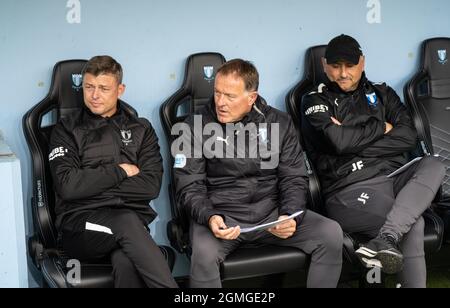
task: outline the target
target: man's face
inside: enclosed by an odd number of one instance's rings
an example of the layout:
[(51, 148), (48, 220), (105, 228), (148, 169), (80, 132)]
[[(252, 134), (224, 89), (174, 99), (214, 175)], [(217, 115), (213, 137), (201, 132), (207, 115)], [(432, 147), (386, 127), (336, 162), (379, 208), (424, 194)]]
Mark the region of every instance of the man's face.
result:
[(216, 111), (219, 122), (224, 123), (234, 123), (240, 120), (251, 111), (253, 105), (257, 98), (258, 94), (256, 91), (249, 92), (245, 88), (244, 80), (235, 74), (224, 75), (219, 73), (216, 77), (215, 82), (214, 96)]
[(117, 109), (117, 102), (125, 90), (125, 85), (119, 83), (115, 75), (111, 74), (104, 74), (97, 76), (87, 73), (83, 76), (83, 87), (85, 104), (91, 112), (102, 117), (110, 117), (116, 113)]
[(341, 89), (345, 92), (350, 92), (356, 90), (358, 86), (365, 68), (365, 59), (362, 55), (357, 65), (347, 62), (340, 62), (333, 64), (328, 64), (324, 58), (322, 59), (324, 70), (330, 81), (337, 83)]

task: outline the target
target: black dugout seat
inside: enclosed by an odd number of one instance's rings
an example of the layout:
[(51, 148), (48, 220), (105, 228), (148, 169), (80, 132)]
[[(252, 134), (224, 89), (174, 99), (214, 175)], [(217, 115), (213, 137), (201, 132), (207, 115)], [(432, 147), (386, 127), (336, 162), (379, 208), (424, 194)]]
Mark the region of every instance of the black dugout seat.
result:
[[(177, 136), (171, 134), (172, 127), (177, 123), (184, 121), (188, 115), (195, 114), (204, 107), (213, 95), (215, 74), (218, 68), (225, 62), (225, 58), (219, 53), (199, 53), (188, 57), (186, 64), (184, 81), (180, 89), (176, 92), (162, 104), (160, 111), (161, 120), (167, 137), (169, 147)], [(280, 273), (307, 268), (309, 257), (298, 249), (272, 246), (262, 246), (258, 247), (241, 247), (227, 257), (221, 265), (221, 280), (233, 280)], [(175, 202), (174, 180), (172, 170), (170, 183), (168, 188), (173, 218), (167, 225), (169, 239), (173, 247), (181, 253), (186, 253), (190, 258), (191, 250), (189, 240), (189, 218), (182, 205)], [(172, 167), (174, 163), (174, 157), (170, 154), (171, 159), (170, 163)]]
[[(113, 287), (112, 267), (109, 259), (105, 260), (96, 260), (81, 263), (81, 278), (79, 282), (71, 282), (73, 266), (69, 262), (69, 268), (67, 264), (71, 257), (65, 255), (57, 246), (57, 233), (54, 226), (55, 216), (55, 195), (48, 161), (49, 147), (49, 139), (54, 126), (60, 118), (70, 117), (72, 112), (82, 108), (83, 104), (82, 78), (81, 73), (87, 60), (69, 60), (57, 63), (53, 69), (52, 81), (49, 93), (45, 98), (25, 114), (23, 118), (23, 129), (31, 155), (32, 181), (32, 196), (29, 202), (32, 211), (34, 234), (28, 239), (28, 246), (29, 254), (34, 264), (42, 273), (45, 286), (57, 288), (75, 287), (79, 288), (100, 287)], [(161, 250), (166, 257), (171, 268), (173, 268), (175, 254), (171, 248), (160, 246)], [(125, 102), (121, 102), (124, 109), (131, 114), (137, 114), (135, 110)]]
[[(290, 90), (286, 97), (286, 107), (296, 124), (299, 131), (299, 137), (304, 149), (306, 148), (302, 140), (301, 123), (302, 119), (301, 114), (301, 107), (302, 97), (314, 90), (314, 88), (329, 80), (324, 72), (321, 59), (325, 54), (326, 44), (309, 48), (306, 53), (305, 64), (305, 70), (303, 79)], [(439, 250), (441, 246), (443, 237), (443, 223), (439, 216), (430, 209), (423, 215), (425, 220), (425, 248), (427, 252), (435, 252)], [(311, 197), (313, 200), (311, 206), (313, 210), (322, 213), (326, 215), (322, 198), (320, 192), (320, 181), (312, 163), (308, 160), (307, 164), (310, 175), (310, 189), (313, 194)], [(362, 239), (355, 235), (345, 234), (344, 241), (344, 251), (347, 261), (353, 264), (359, 264), (354, 253), (355, 249), (359, 248), (358, 242), (367, 239)]]
[(439, 155), (440, 160), (447, 166), (446, 176), (442, 188), (442, 193), (437, 200), (435, 209), (445, 221), (446, 228), (446, 240), (450, 241), (450, 64), (449, 60), (450, 52), (450, 38), (432, 38), (423, 42), (421, 48), (421, 57), (419, 70), (411, 80), (407, 82), (404, 89), (405, 101), (411, 110), (413, 115), (414, 121), (419, 134), (422, 151), (430, 155)]

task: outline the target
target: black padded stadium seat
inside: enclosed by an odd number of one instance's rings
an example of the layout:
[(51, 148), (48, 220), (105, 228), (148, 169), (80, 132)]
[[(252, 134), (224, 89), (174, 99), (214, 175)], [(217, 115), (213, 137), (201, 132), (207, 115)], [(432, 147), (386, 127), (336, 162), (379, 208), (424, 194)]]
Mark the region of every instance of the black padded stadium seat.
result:
[[(171, 131), (173, 125), (184, 120), (188, 115), (196, 113), (201, 110), (213, 95), (215, 74), (217, 69), (225, 62), (225, 58), (220, 54), (216, 53), (200, 53), (189, 56), (186, 63), (185, 78), (181, 88), (163, 103), (160, 110), (160, 114), (169, 145), (174, 141)], [(307, 268), (309, 257), (299, 250), (294, 248), (264, 246), (260, 247), (241, 247), (227, 257), (221, 265), (221, 280), (233, 280), (280, 273)], [(183, 210), (182, 205), (176, 203), (175, 198), (174, 180), (172, 175), (169, 186), (169, 195), (171, 202), (173, 218), (167, 226), (169, 238), (173, 247), (181, 253), (186, 253), (189, 257), (191, 253), (189, 238), (189, 217)], [(170, 154), (171, 160), (171, 166), (175, 162)]]
[[(288, 93), (285, 100), (286, 104), (286, 110), (291, 116), (297, 129), (302, 147), (305, 150), (306, 148), (301, 135), (301, 100), (304, 95), (312, 91), (314, 87), (322, 83), (326, 82), (327, 78), (323, 70), (321, 59), (324, 56), (326, 47), (325, 45), (311, 47), (307, 51), (305, 61), (305, 69), (304, 78), (291, 89)], [(323, 201), (320, 191), (320, 181), (313, 165), (308, 158), (308, 154), (306, 150), (304, 155), (310, 181), (310, 208), (316, 212), (324, 214), (322, 206)]]
[[(325, 56), (326, 44), (309, 48), (306, 53), (305, 64), (305, 70), (303, 79), (290, 90), (286, 97), (286, 107), (296, 124), (299, 131), (299, 137), (304, 149), (307, 149), (302, 141), (301, 130), (302, 121), (301, 112), (301, 107), (302, 97), (314, 90), (314, 88), (328, 80), (324, 72), (321, 58)], [(441, 219), (431, 209), (423, 214), (425, 221), (425, 248), (427, 252), (435, 252), (439, 250), (441, 246), (443, 237), (443, 224)], [(325, 214), (323, 200), (321, 199), (319, 178), (312, 163), (307, 161), (309, 171), (310, 183), (310, 189), (313, 194), (312, 199), (311, 208), (315, 211)], [(359, 263), (354, 253), (355, 249), (359, 248), (358, 242), (367, 239), (362, 239), (355, 235), (345, 234), (344, 239), (344, 253), (346, 258), (350, 263), (355, 264)]]
[(447, 241), (450, 241), (450, 60), (450, 38), (433, 38), (423, 41), (421, 48), (421, 57), (419, 70), (411, 80), (407, 82), (404, 89), (405, 101), (411, 110), (413, 115), (416, 127), (418, 131), (423, 152), (433, 155), (438, 155), (447, 168), (446, 176), (442, 188), (442, 195), (437, 202), (436, 210), (445, 221), (446, 237)]
[[(31, 155), (32, 179), (31, 183), (33, 188), (32, 197), (29, 204), (31, 207), (35, 234), (29, 238), (28, 243), (30, 256), (36, 266), (42, 273), (45, 285), (51, 287), (75, 287), (79, 288), (100, 287), (113, 287), (112, 267), (109, 260), (94, 260), (90, 262), (81, 263), (81, 282), (74, 284), (69, 281), (66, 273), (73, 268), (67, 268), (67, 263), (70, 258), (57, 248), (57, 233), (54, 226), (55, 214), (54, 210), (55, 202), (55, 195), (48, 161), (49, 147), (49, 139), (54, 126), (60, 118), (71, 116), (72, 112), (83, 107), (82, 70), (87, 60), (69, 60), (57, 63), (54, 68), (50, 90), (47, 96), (24, 115), (23, 120), (23, 129)], [(172, 269), (175, 257), (174, 251), (169, 247), (160, 246)], [(124, 109), (131, 114), (137, 114), (135, 110), (124, 102), (120, 102)]]

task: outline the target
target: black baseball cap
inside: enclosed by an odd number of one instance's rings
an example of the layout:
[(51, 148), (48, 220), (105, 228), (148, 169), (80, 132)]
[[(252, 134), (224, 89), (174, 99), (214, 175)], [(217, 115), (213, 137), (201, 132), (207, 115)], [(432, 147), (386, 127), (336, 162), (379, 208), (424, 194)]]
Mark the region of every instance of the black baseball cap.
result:
[(325, 58), (328, 64), (333, 64), (337, 63), (341, 61), (346, 61), (353, 64), (358, 65), (360, 58), (363, 54), (361, 47), (357, 41), (353, 37), (343, 34), (336, 37), (331, 40), (328, 45), (325, 52)]

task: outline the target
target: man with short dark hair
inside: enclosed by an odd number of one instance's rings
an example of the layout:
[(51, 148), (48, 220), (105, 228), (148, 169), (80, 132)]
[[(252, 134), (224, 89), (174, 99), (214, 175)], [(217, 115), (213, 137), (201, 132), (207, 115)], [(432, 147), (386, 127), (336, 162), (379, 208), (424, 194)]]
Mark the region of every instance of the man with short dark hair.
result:
[(137, 117), (125, 111), (118, 100), (125, 90), (125, 86), (122, 82), (122, 66), (109, 56), (99, 56), (91, 59), (86, 65), (83, 72), (84, 108), (61, 120), (53, 130), (50, 142), (50, 166), (56, 193), (56, 226), (59, 232), (61, 246), (71, 258), (76, 258), (82, 261), (110, 257), (113, 266), (114, 282), (116, 287), (177, 287), (169, 268), (160, 250), (149, 233), (147, 226), (157, 216), (148, 204), (159, 195), (163, 169), (157, 137), (150, 123), (145, 119)]
[(302, 130), (308, 150), (319, 174), (326, 199), (326, 208), (329, 217), (336, 220), (346, 232), (363, 235), (371, 240), (356, 251), (365, 267), (380, 267), (385, 273), (400, 273), (400, 279), (403, 287), (426, 287), (426, 270), (424, 254), (424, 222), (421, 216), (430, 205), (439, 189), (445, 173), (445, 167), (435, 157), (426, 157), (408, 167), (392, 173), (407, 162), (407, 153), (416, 148), (417, 135), (409, 113), (393, 89), (384, 84), (376, 84), (368, 81), (364, 73), (365, 59), (359, 44), (353, 37), (342, 35), (331, 40), (327, 47), (323, 64), (324, 70), (329, 80), (326, 84), (319, 85), (317, 89), (304, 97), (302, 103)]
[[(269, 106), (258, 94), (259, 74), (251, 62), (237, 59), (228, 62), (218, 69), (215, 81), (214, 97), (199, 115), (189, 117), (186, 121), (187, 131), (180, 137), (183, 150), (177, 149), (173, 154), (175, 158), (174, 172), (176, 183), (177, 201), (185, 208), (191, 219), (190, 237), (192, 245), (191, 268), (191, 288), (221, 287), (219, 267), (221, 262), (238, 247), (246, 243), (267, 244), (295, 247), (311, 255), (307, 287), (336, 287), (341, 273), (343, 236), (338, 224), (320, 215), (306, 209), (308, 182), (298, 135), (289, 115)], [(262, 230), (247, 232), (246, 228), (278, 220), (285, 219), (283, 223)], [(304, 210), (303, 214), (294, 218), (288, 217)]]

